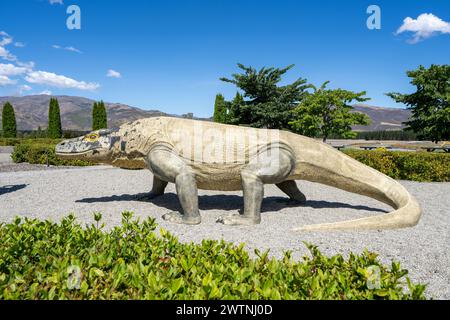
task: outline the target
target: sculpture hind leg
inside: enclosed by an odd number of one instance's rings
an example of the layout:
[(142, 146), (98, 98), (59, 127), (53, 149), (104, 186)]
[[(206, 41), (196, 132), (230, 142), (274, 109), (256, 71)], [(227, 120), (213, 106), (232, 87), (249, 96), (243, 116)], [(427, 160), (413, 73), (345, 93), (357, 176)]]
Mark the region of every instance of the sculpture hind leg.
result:
[[(177, 194), (184, 214), (175, 211), (163, 215), (163, 219), (172, 222), (183, 224), (199, 224), (201, 221), (198, 205), (198, 194), (196, 182), (194, 175), (188, 165), (174, 154), (170, 149), (161, 147), (156, 150), (152, 150), (148, 157), (148, 162), (151, 169), (155, 176), (158, 176), (158, 179), (162, 181), (175, 182)], [(157, 188), (162, 188), (164, 183), (158, 183)]]
[(244, 201), (244, 207), (243, 214), (234, 214), (227, 216), (221, 217), (216, 221), (228, 225), (250, 225), (259, 224), (261, 220), (261, 205), (264, 193), (264, 184), (280, 184), (287, 178), (292, 171), (295, 165), (295, 159), (293, 155), (290, 151), (283, 149), (278, 149), (279, 152), (270, 152), (266, 151), (258, 155), (258, 157), (252, 161), (245, 167), (241, 170), (241, 177)]
[(289, 180), (276, 184), (277, 187), (287, 195), (288, 195), (290, 199), (300, 203), (305, 203), (306, 201), (306, 196), (299, 190), (297, 185), (295, 181), (293, 180)]
[(152, 189), (149, 194), (143, 195), (145, 196), (138, 197), (138, 200), (143, 200), (141, 201), (149, 200), (153, 199), (164, 194), (165, 189), (169, 182), (159, 179), (157, 176), (153, 175), (153, 184)]
[(244, 202), (244, 210), (242, 215), (238, 214), (234, 214), (222, 217), (221, 217), (216, 221), (228, 225), (250, 225), (259, 224), (261, 220), (260, 213), (262, 200), (264, 193), (264, 187), (261, 178), (256, 175), (254, 168), (249, 168), (242, 170), (241, 175), (243, 192)]

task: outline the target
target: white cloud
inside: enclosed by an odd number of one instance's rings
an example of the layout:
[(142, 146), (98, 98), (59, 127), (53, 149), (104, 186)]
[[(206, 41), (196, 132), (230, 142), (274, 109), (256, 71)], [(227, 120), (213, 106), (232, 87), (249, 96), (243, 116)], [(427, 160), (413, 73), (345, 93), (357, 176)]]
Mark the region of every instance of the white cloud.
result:
[(15, 75), (19, 75), (28, 72), (26, 71), (30, 71), (28, 68), (24, 67), (18, 67), (12, 64), (8, 63), (9, 64), (4, 64), (0, 63), (0, 75), (9, 76)]
[(0, 58), (5, 59), (3, 60), (13, 61), (17, 61), (17, 57), (12, 54), (6, 49), (4, 47), (0, 46)]
[(23, 62), (17, 61), (17, 65), (20, 65), (18, 66), (23, 67), (29, 69), (31, 71), (33, 68), (34, 70), (35, 63), (33, 61), (25, 62), (27, 63)]
[(31, 91), (33, 89), (30, 86), (26, 85), (21, 85), (19, 88), (19, 95), (21, 95), (25, 92), (27, 91)]
[[(54, 73), (45, 71), (34, 71), (35, 66), (34, 62), (22, 62), (14, 55), (9, 52), (4, 46), (8, 45), (12, 43), (17, 47), (24, 45), (21, 43), (13, 43), (13, 37), (9, 36), (6, 32), (0, 30), (0, 59), (10, 61), (15, 63), (0, 63), (0, 86), (16, 84), (17, 80), (8, 78), (11, 76), (16, 76), (21, 75), (25, 81), (29, 83), (45, 85), (61, 88), (85, 90), (96, 90), (101, 86), (97, 83), (80, 81), (62, 75), (58, 75)], [(58, 45), (53, 45), (54, 48), (66, 50), (81, 53), (81, 51), (73, 47), (62, 47)], [(25, 91), (30, 91), (31, 87), (27, 85), (21, 85), (18, 90), (19, 94)]]
[(12, 38), (10, 35), (3, 31), (0, 31), (0, 58), (10, 61), (16, 61), (17, 59), (17, 57), (10, 53), (5, 47), (5, 46), (10, 44), (12, 42)]
[(49, 0), (49, 3), (52, 4), (50, 5), (57, 4), (63, 5), (63, 0)]
[(428, 38), (434, 35), (439, 34), (450, 34), (450, 23), (442, 20), (442, 19), (430, 13), (423, 13), (416, 18), (418, 19), (414, 19), (410, 17), (405, 18), (402, 25), (396, 32), (397, 35), (406, 32), (410, 32), (414, 33), (413, 37), (408, 41), (411, 43), (416, 43)]
[(68, 51), (70, 51), (78, 53), (82, 53), (80, 50), (71, 46), (63, 48)]
[(15, 42), (14, 45), (16, 47), (22, 48), (26, 46), (26, 44), (22, 42)]
[(42, 71), (33, 71), (28, 73), (25, 79), (27, 82), (31, 83), (47, 85), (60, 88), (67, 88), (83, 90), (95, 90), (101, 86), (96, 83), (89, 83), (82, 81), (78, 81), (67, 77), (62, 75), (58, 75), (54, 73)]
[(12, 41), (12, 37), (7, 33), (3, 31), (0, 31), (0, 46), (4, 46), (8, 44)]
[(15, 80), (13, 80), (6, 76), (2, 75), (0, 75), (0, 86), (11, 85), (15, 84), (18, 82)]
[(82, 51), (72, 46), (69, 46), (63, 47), (59, 45), (52, 45), (52, 48), (57, 49), (58, 49), (74, 52), (78, 53), (82, 53)]
[(6, 36), (4, 37), (0, 40), (0, 46), (5, 46), (11, 44), (13, 40), (12, 39), (11, 37)]
[(39, 95), (52, 95), (52, 92), (49, 90), (45, 90), (41, 92), (40, 91)]
[(107, 72), (106, 76), (109, 77), (117, 78), (121, 78), (121, 74), (118, 72), (114, 70), (110, 69)]

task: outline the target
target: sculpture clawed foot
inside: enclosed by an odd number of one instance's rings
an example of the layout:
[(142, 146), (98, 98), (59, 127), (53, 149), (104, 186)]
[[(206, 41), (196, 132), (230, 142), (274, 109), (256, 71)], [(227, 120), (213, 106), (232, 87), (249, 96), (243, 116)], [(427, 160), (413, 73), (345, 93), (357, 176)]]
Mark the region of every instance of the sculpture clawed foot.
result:
[(247, 217), (244, 216), (239, 214), (231, 214), (233, 215), (223, 216), (218, 218), (216, 222), (221, 223), (225, 225), (252, 225), (259, 224), (260, 222), (260, 218), (259, 220), (255, 218)]
[(174, 211), (165, 214), (161, 217), (166, 221), (167, 221), (180, 224), (195, 225), (200, 223), (201, 222), (201, 218), (198, 214), (198, 216), (191, 217), (187, 217), (179, 212)]

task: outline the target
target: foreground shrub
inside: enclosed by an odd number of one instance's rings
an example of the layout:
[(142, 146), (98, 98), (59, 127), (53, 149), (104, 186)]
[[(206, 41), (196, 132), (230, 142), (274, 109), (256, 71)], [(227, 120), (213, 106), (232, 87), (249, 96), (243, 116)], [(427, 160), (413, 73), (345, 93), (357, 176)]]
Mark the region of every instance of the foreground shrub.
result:
[[(339, 255), (331, 257), (323, 256), (315, 246), (308, 245), (311, 255), (296, 263), (287, 251), (282, 260), (270, 259), (267, 252), (263, 253), (257, 252), (257, 258), (252, 258), (244, 249), (244, 245), (236, 246), (223, 241), (205, 240), (200, 244), (182, 244), (172, 235), (161, 228), (159, 237), (155, 232), (156, 225), (153, 218), (141, 223), (131, 219), (132, 213), (124, 212), (121, 225), (105, 232), (99, 225), (101, 214), (95, 214), (96, 225), (82, 227), (74, 222), (75, 218), (71, 215), (58, 224), (51, 222), (16, 218), (14, 223), (0, 225), (0, 299), (423, 299), (424, 286), (412, 284), (406, 276), (407, 271), (402, 269), (398, 263), (393, 262), (390, 268), (382, 265), (375, 254), (366, 251), (360, 255), (352, 254), (346, 259)], [(379, 268), (379, 278), (375, 274), (370, 271), (374, 268)]]
[(375, 150), (371, 151), (355, 150), (344, 150), (344, 153), (361, 162), (395, 179), (419, 181), (425, 181), (446, 182), (450, 181), (450, 154), (442, 153), (416, 152), (403, 152), (397, 151)]
[(15, 146), (13, 152), (11, 156), (15, 163), (19, 163), (26, 162), (32, 164), (44, 164), (66, 166), (86, 166), (95, 164), (88, 161), (80, 160), (63, 160), (57, 157), (55, 153), (55, 149), (56, 143), (47, 143), (35, 142), (33, 143), (22, 143)]
[(15, 146), (21, 144), (51, 144), (55, 145), (61, 141), (61, 139), (56, 139), (42, 138), (34, 139), (14, 138), (6, 138), (2, 137), (1, 139), (0, 137), (0, 146)]

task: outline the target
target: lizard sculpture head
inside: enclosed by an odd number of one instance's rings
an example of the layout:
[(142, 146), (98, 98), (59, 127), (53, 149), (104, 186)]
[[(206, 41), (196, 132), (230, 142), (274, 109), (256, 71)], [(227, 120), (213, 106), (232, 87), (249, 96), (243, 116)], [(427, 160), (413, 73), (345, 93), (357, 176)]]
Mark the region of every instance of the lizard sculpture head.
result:
[(56, 147), (56, 155), (63, 159), (74, 159), (87, 160), (99, 163), (111, 163), (113, 159), (113, 151), (115, 144), (119, 142), (120, 138), (116, 136), (114, 130), (101, 129), (101, 130), (94, 131), (81, 137), (66, 140), (60, 143)]
[(101, 129), (77, 138), (65, 140), (57, 145), (55, 151), (57, 156), (62, 159), (74, 159), (85, 160), (96, 163), (109, 164), (118, 167), (128, 169), (141, 169), (146, 167), (144, 156), (139, 152), (132, 152), (126, 148), (127, 143), (120, 134), (120, 129)]

